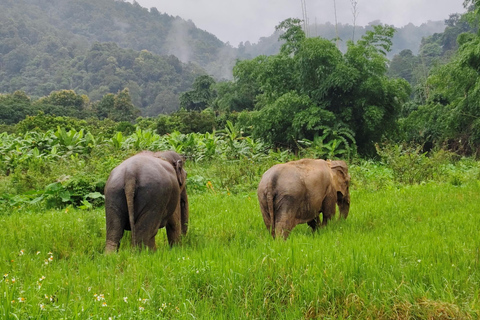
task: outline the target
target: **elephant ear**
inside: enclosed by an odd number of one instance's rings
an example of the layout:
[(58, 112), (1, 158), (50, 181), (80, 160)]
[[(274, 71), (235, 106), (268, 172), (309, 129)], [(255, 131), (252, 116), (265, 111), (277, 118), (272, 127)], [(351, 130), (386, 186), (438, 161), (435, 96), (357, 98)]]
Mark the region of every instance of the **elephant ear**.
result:
[(174, 167), (179, 185), (181, 187), (184, 185), (186, 177), (186, 173), (183, 167), (185, 160), (185, 158), (175, 152), (171, 151), (164, 151), (160, 152), (157, 152), (152, 155), (155, 157), (161, 159), (168, 162), (169, 163)]
[(349, 194), (350, 176), (348, 173), (348, 169), (347, 164), (343, 161), (331, 161), (330, 166), (333, 172), (337, 193), (340, 193), (342, 198), (346, 200), (349, 199)]
[(174, 167), (176, 172), (178, 182), (180, 186), (183, 186), (185, 182), (185, 176), (183, 168), (183, 160), (178, 160), (174, 163)]

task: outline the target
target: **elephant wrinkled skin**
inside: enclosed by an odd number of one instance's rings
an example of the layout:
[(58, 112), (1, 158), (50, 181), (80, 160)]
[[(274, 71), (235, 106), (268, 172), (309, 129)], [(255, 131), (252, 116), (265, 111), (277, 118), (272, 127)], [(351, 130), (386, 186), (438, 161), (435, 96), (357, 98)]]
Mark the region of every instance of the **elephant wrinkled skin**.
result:
[(171, 246), (179, 241), (182, 234), (186, 234), (188, 225), (188, 200), (186, 190), (186, 173), (184, 169), (184, 158), (172, 151), (154, 152), (145, 151), (129, 158), (112, 170), (105, 187), (106, 241), (105, 252), (110, 252), (118, 250), (120, 240), (126, 230), (132, 230), (132, 245), (143, 246), (156, 250), (155, 237), (159, 228), (166, 227), (168, 241)]
[[(272, 236), (281, 235), (286, 239), (291, 231), (297, 224), (306, 223), (315, 231), (320, 224), (326, 225), (329, 219), (335, 216), (336, 210), (336, 205), (338, 205), (341, 217), (347, 218), (350, 205), (350, 199), (349, 190), (350, 178), (347, 165), (344, 161), (328, 161), (317, 159), (304, 159), (296, 161), (292, 161), (284, 164), (277, 164), (265, 172), (259, 184), (257, 192), (260, 207), (266, 227), (271, 231)], [(323, 212), (322, 221), (319, 214)]]

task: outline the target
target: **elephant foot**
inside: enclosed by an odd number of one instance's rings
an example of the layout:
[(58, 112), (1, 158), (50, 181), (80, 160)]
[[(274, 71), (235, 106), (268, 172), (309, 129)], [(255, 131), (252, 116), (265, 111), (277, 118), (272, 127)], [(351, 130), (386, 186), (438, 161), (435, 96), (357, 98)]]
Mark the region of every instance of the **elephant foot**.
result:
[(288, 237), (291, 231), (290, 229), (281, 229), (277, 228), (275, 232), (274, 239), (278, 238), (282, 238), (283, 240), (287, 240)]
[(107, 240), (106, 242), (105, 249), (105, 253), (109, 253), (116, 252), (118, 249), (118, 243), (115, 242), (110, 240)]

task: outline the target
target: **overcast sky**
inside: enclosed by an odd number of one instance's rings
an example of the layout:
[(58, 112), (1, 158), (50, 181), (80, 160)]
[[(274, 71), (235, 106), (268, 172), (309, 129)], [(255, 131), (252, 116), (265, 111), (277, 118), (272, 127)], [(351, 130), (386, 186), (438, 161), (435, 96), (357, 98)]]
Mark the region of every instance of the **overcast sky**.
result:
[[(249, 41), (255, 44), (262, 37), (270, 36), (274, 31), (275, 25), (287, 18), (302, 18), (302, 11), (301, 0), (135, 0), (142, 6), (147, 8), (156, 7), (160, 12), (175, 16), (179, 16), (186, 20), (192, 20), (198, 28), (205, 30), (213, 34), (223, 41), (227, 42), (236, 47), (241, 42)], [(462, 13), (466, 10), (462, 7), (463, 0), (357, 0), (357, 7), (358, 15), (356, 25), (366, 25), (372, 21), (377, 20), (400, 27), (410, 23), (419, 25), (430, 20), (434, 21), (447, 19), (450, 13)], [(352, 0), (305, 0), (309, 24), (330, 22), (334, 23), (335, 19), (334, 10), (334, 3), (336, 3), (338, 22), (353, 24)]]

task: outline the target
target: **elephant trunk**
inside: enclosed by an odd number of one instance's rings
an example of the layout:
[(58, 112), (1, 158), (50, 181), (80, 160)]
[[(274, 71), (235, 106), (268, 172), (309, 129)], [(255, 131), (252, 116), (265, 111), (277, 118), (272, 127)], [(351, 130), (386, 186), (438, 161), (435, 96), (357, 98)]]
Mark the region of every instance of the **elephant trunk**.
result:
[(338, 203), (339, 210), (340, 212), (340, 216), (345, 219), (347, 218), (349, 212), (350, 204), (346, 199), (344, 199)]
[(180, 198), (181, 221), (181, 231), (184, 236), (186, 234), (188, 229), (189, 211), (188, 197), (187, 194), (186, 189), (185, 187), (182, 191)]

